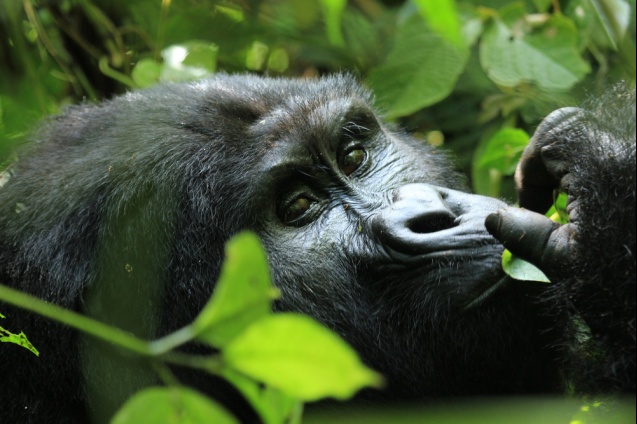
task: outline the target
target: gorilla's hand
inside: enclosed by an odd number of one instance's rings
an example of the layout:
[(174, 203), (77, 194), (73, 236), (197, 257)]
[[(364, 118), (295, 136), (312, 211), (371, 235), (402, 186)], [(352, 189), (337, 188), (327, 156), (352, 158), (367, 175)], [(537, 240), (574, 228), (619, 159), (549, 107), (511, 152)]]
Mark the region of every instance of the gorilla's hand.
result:
[[(586, 112), (576, 108), (563, 108), (552, 113), (541, 123), (523, 154), (517, 168), (515, 178), (520, 206), (525, 209), (509, 207), (487, 216), (486, 226), (490, 233), (499, 240), (513, 253), (537, 266), (550, 277), (559, 275), (561, 270), (566, 269), (575, 256), (577, 245), (575, 238), (578, 231), (577, 210), (578, 202), (569, 189), (572, 177), (570, 172), (578, 153), (576, 144), (577, 136), (569, 136), (568, 131), (576, 131), (577, 125), (572, 125), (586, 116)], [(569, 193), (567, 207), (570, 223), (563, 225), (553, 222), (542, 214), (548, 210), (553, 202), (556, 188)]]
[[(636, 233), (635, 200), (636, 186), (635, 111), (635, 92), (619, 84), (585, 109), (566, 108), (553, 112), (541, 123), (524, 153), (516, 172), (516, 182), (521, 209), (505, 208), (487, 217), (485, 224), (490, 233), (515, 254), (539, 267), (553, 282), (544, 299), (558, 312), (575, 313), (579, 324), (570, 335), (573, 347), (581, 343), (582, 322), (586, 325), (591, 336), (581, 347), (574, 350), (573, 369), (565, 371), (576, 386), (592, 391), (635, 391), (635, 271)], [(569, 223), (562, 225), (553, 222), (541, 215), (550, 207), (555, 189), (566, 191)]]

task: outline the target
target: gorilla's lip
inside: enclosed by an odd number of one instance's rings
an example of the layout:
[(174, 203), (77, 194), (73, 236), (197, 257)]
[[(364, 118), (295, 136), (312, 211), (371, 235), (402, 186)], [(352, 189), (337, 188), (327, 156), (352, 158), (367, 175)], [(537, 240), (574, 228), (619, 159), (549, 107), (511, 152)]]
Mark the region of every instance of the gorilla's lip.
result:
[(399, 250), (388, 246), (382, 246), (385, 253), (389, 260), (396, 263), (411, 264), (419, 263), (430, 260), (445, 260), (478, 258), (501, 254), (503, 247), (490, 234), (486, 233), (460, 234), (456, 234), (452, 237), (448, 237), (441, 235), (436, 236), (428, 235), (422, 237), (422, 243), (410, 250), (403, 249)]
[(438, 273), (442, 272), (441, 267), (449, 269), (456, 273), (463, 269), (464, 277), (471, 276), (458, 285), (458, 307), (466, 310), (474, 308), (483, 303), (502, 288), (512, 279), (501, 268), (501, 257), (504, 246), (486, 231), (460, 226), (434, 233), (418, 234), (412, 235), (412, 242), (417, 241), (410, 250), (403, 249), (399, 250), (390, 246), (383, 246), (384, 255), (387, 261), (395, 266), (421, 270), (425, 267), (435, 267)]

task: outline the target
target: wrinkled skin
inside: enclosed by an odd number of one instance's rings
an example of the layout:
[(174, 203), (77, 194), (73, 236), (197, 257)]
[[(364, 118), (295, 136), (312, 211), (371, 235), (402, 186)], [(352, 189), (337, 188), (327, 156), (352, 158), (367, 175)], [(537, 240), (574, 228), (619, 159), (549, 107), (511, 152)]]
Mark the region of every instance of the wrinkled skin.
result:
[[(33, 137), (35, 142), (11, 168), (11, 177), (0, 190), (0, 282), (95, 317), (144, 337), (159, 337), (189, 323), (209, 298), (219, 271), (224, 243), (236, 232), (249, 228), (260, 236), (268, 254), (273, 280), (282, 293), (274, 308), (308, 313), (339, 333), (356, 348), (365, 362), (387, 376), (387, 388), (363, 393), (360, 397), (381, 400), (429, 399), (444, 396), (548, 393), (563, 391), (563, 378), (578, 374), (583, 390), (634, 390), (635, 329), (635, 183), (634, 94), (624, 94), (625, 109), (614, 112), (633, 129), (615, 133), (586, 119), (564, 120), (570, 111), (555, 112), (538, 130), (521, 163), (517, 176), (522, 207), (543, 212), (556, 187), (569, 191), (572, 222), (561, 227), (532, 212), (508, 207), (498, 200), (468, 193), (444, 154), (383, 123), (372, 109), (370, 95), (346, 75), (314, 81), (220, 75), (197, 83), (166, 85), (120, 97), (96, 106), (77, 106), (48, 121)], [(104, 421), (132, 391), (158, 380), (149, 365), (47, 320), (0, 303), (0, 310), (11, 319), (11, 327), (22, 329), (43, 353), (39, 360), (6, 343), (2, 345), (0, 399), (11, 399), (1, 418), (16, 422), (70, 422)], [(225, 383), (187, 370), (175, 370), (180, 379), (220, 399), (246, 422), (256, 417)], [(502, 244), (541, 267), (553, 280), (552, 286), (510, 280), (501, 269)], [(572, 317), (582, 317), (591, 328), (593, 348), (602, 356), (594, 363), (571, 355), (580, 352)], [(603, 133), (614, 156), (612, 165), (601, 160), (593, 142), (582, 142), (573, 158), (561, 145)], [(588, 192), (605, 205), (603, 214), (586, 198)], [(603, 229), (605, 246), (600, 253), (597, 238)]]
[[(540, 214), (549, 209), (553, 202), (553, 194), (557, 189), (568, 193), (573, 178), (570, 172), (574, 164), (573, 159), (563, 153), (568, 141), (564, 140), (563, 132), (573, 131), (579, 122), (587, 119), (587, 112), (577, 108), (563, 108), (554, 112), (546, 118), (525, 150), (516, 170), (515, 178), (520, 206), (528, 210), (509, 209), (489, 216), (487, 220), (487, 228), (507, 246), (523, 257), (550, 273), (559, 274), (558, 269), (570, 263), (577, 255), (577, 236), (581, 231), (578, 225), (578, 199), (570, 195), (568, 200), (567, 209), (570, 221), (564, 225), (559, 225)], [(539, 213), (528, 213), (532, 211)]]
[[(485, 222), (487, 229), (514, 253), (538, 266), (556, 283), (543, 296), (551, 310), (567, 310), (568, 316), (583, 319), (591, 337), (580, 348), (581, 324), (574, 324), (572, 319), (565, 323), (573, 327), (566, 331), (562, 343), (570, 348), (576, 347), (566, 358), (563, 370), (572, 384), (585, 391), (635, 391), (635, 176), (636, 164), (635, 141), (635, 91), (618, 84), (604, 98), (589, 105), (587, 109), (569, 107), (557, 110), (544, 119), (524, 152), (516, 170), (515, 179), (521, 209), (506, 208), (488, 216)], [(567, 208), (569, 223), (560, 225), (541, 215), (551, 204), (556, 189), (568, 193)]]

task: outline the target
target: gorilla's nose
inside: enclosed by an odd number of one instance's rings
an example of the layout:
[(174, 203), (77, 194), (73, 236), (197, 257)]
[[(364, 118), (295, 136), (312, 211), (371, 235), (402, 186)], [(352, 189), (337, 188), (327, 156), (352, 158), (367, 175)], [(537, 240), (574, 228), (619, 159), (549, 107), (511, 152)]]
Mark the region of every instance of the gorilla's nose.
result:
[(393, 191), (390, 205), (379, 212), (372, 220), (372, 230), (381, 243), (397, 251), (405, 253), (423, 253), (433, 247), (428, 245), (432, 234), (455, 226), (456, 215), (450, 209), (444, 200), (446, 193), (437, 187), (425, 184), (408, 184)]

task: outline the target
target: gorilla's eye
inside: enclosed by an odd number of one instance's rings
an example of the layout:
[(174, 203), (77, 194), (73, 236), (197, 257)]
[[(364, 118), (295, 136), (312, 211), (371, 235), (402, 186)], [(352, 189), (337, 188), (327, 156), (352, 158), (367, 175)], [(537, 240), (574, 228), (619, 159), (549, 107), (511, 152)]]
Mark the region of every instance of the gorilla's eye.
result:
[(367, 153), (364, 149), (359, 147), (356, 147), (351, 149), (344, 152), (341, 156), (339, 162), (339, 166), (342, 172), (347, 176), (348, 176), (355, 172), (365, 161), (367, 157)]
[(313, 200), (307, 197), (300, 196), (295, 199), (285, 207), (285, 209), (283, 212), (283, 219), (284, 223), (289, 224), (303, 224), (299, 222), (300, 218), (309, 211), (313, 203)]

